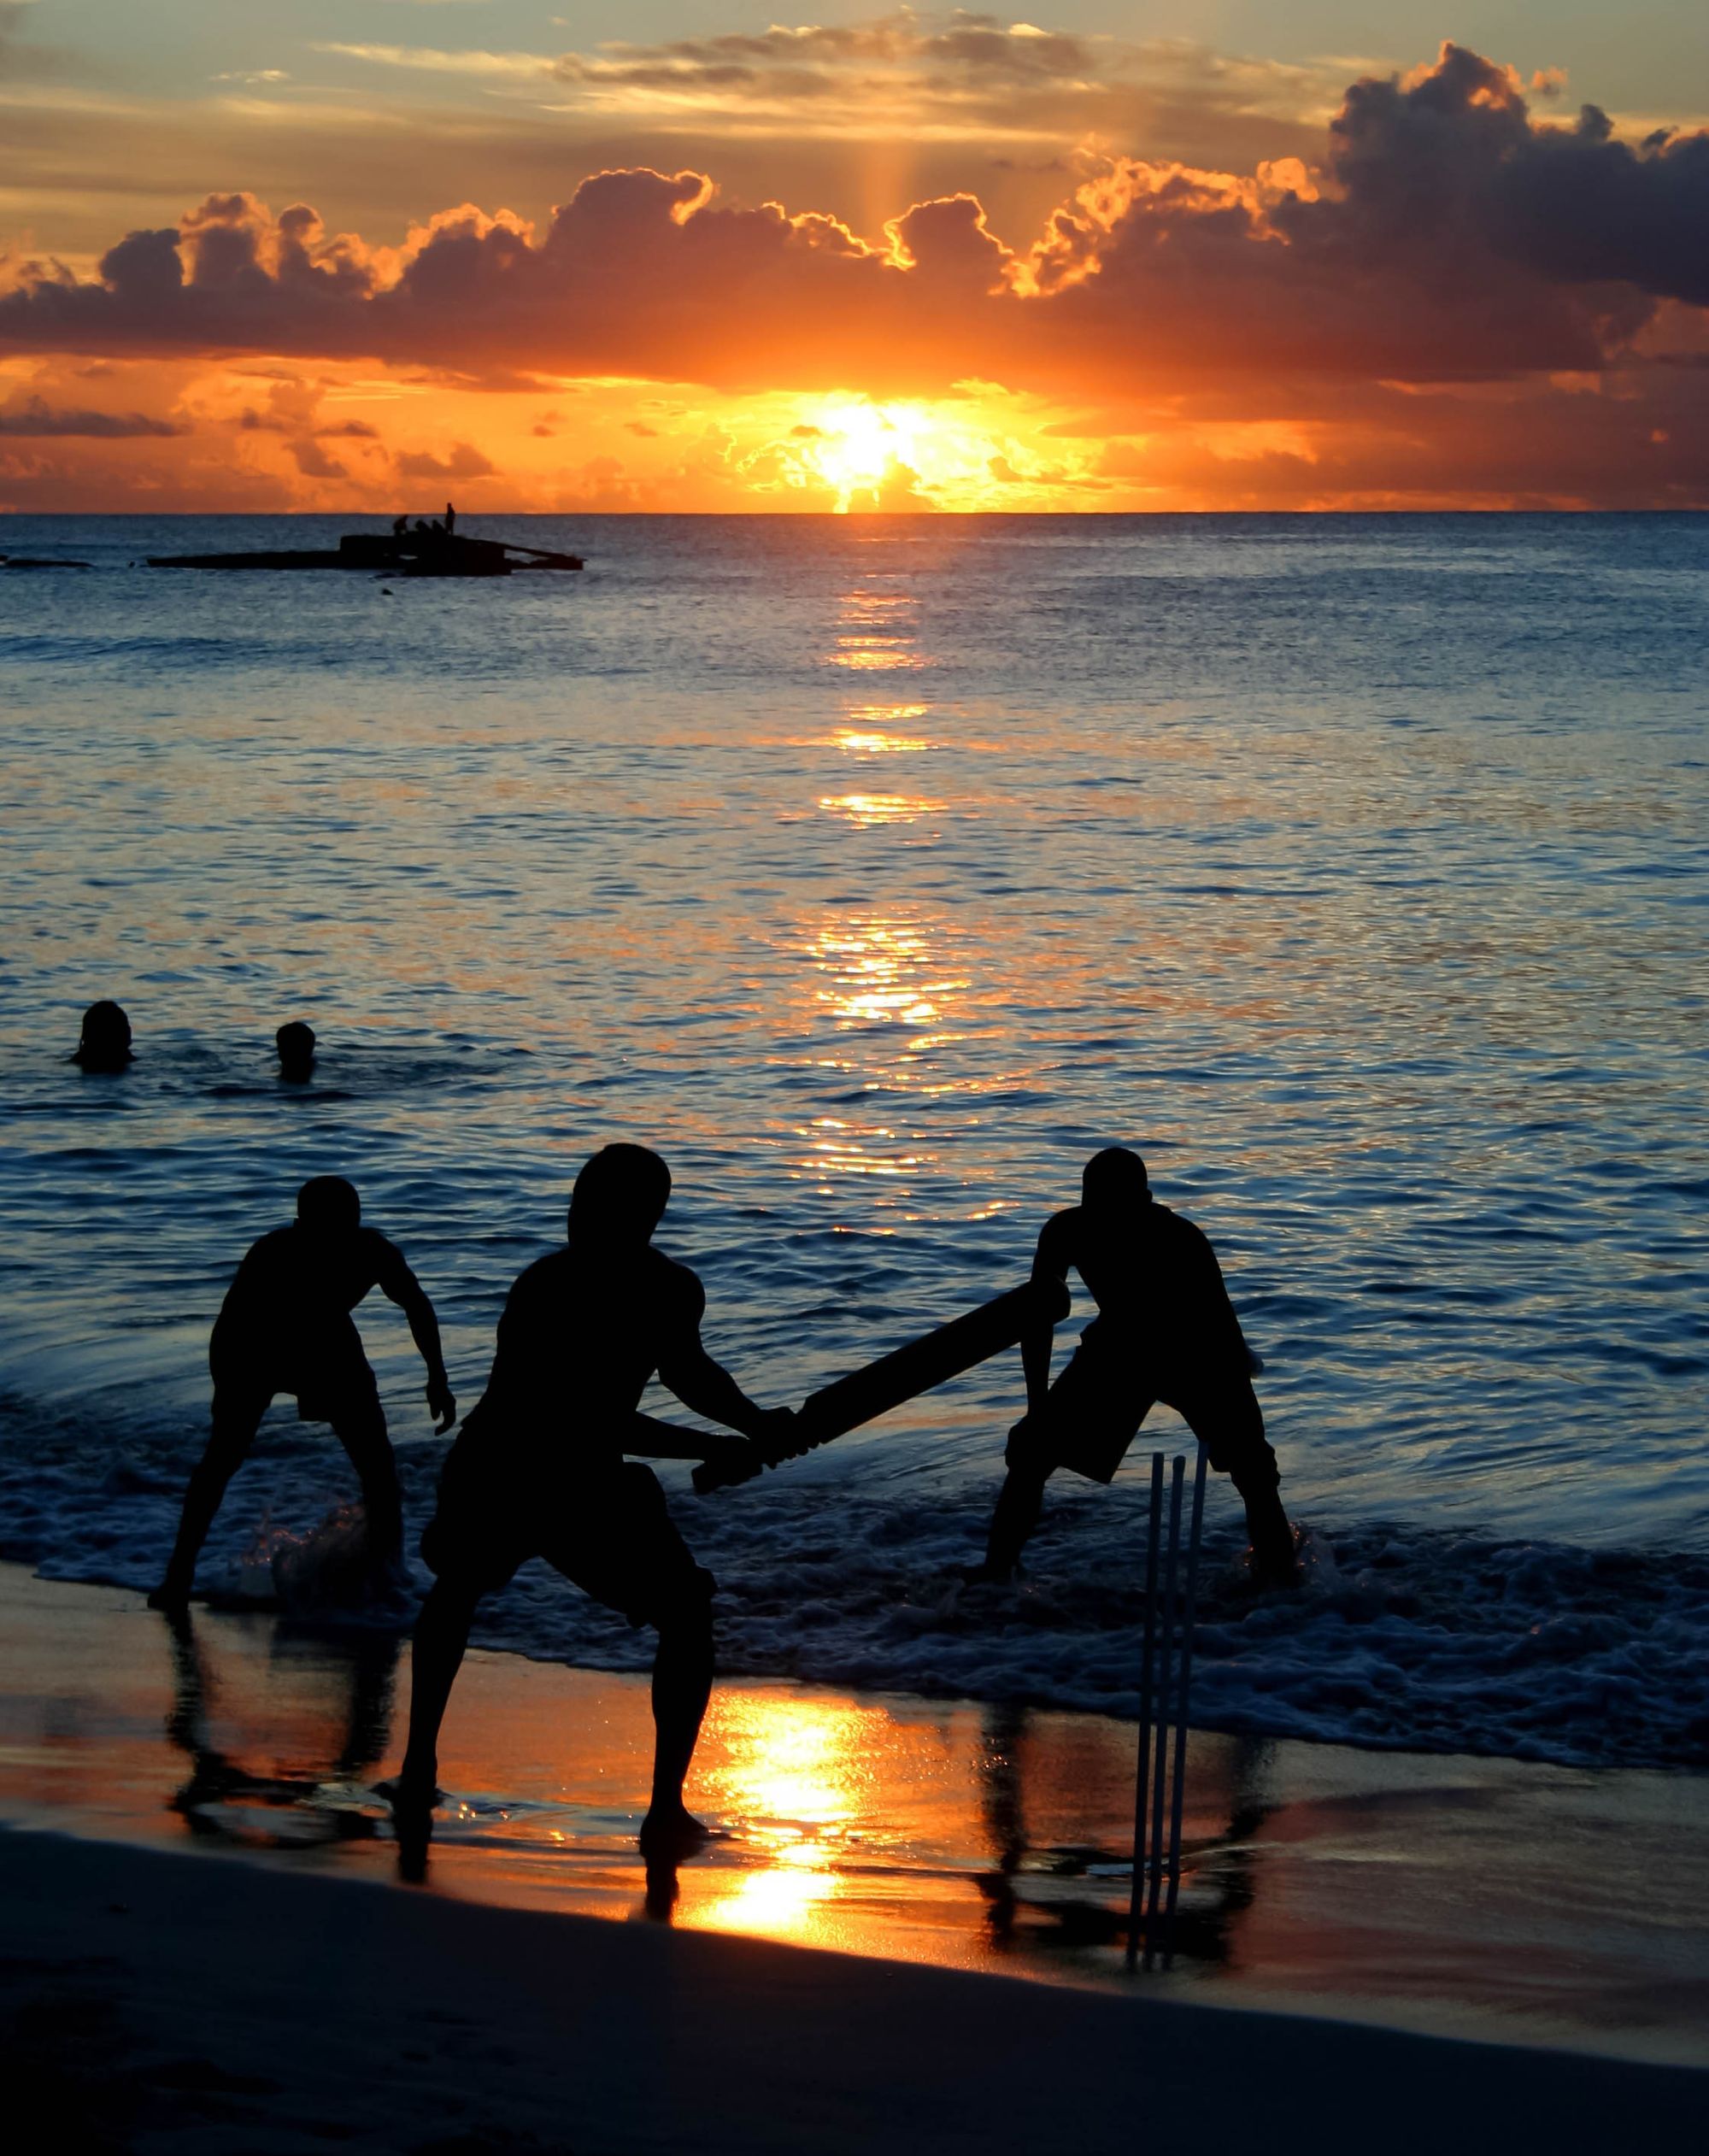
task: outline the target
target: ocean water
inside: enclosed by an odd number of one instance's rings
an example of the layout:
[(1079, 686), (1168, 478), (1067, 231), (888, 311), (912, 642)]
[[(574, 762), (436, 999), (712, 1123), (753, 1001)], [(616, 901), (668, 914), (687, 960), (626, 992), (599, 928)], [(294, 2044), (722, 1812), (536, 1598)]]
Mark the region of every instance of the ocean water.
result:
[[(1709, 1267), (1705, 932), (1709, 892), (1709, 520), (1685, 517), (492, 520), (484, 529), (586, 554), (586, 573), (469, 585), (148, 571), (147, 551), (316, 543), (337, 520), (0, 520), (0, 554), (76, 556), (88, 570), (0, 570), (0, 1552), (56, 1576), (151, 1583), (206, 1425), (205, 1335), (236, 1260), (311, 1172), (348, 1172), (435, 1298), (464, 1404), (478, 1397), (507, 1283), (555, 1237), (578, 1161), (616, 1136), (657, 1144), (678, 1179), (661, 1243), (706, 1280), (708, 1343), (759, 1398), (784, 1402), (1023, 1278), (1037, 1229), (1098, 1144), (1137, 1144), (1160, 1194), (1210, 1233), (1266, 1371), (1259, 1390), (1313, 1560), (1304, 1592), (1252, 1601), (1237, 1582), (1238, 1508), (1213, 1483), (1197, 1714), (1214, 1726), (1588, 1761), (1709, 1761)], [(732, 1671), (1131, 1711), (1147, 1436), (1110, 1490), (1063, 1478), (1019, 1591), (959, 1589), (953, 1567), (976, 1556), (1022, 1388), (1013, 1354), (813, 1456), (711, 1501), (663, 1468), (678, 1523), (719, 1578), (722, 1655)], [(214, 1528), (203, 1577), (235, 1577), (261, 1524), (303, 1534), (355, 1484), (334, 1443), (279, 1407)], [(649, 1644), (535, 1566), (482, 1613), (489, 1645), (634, 1667)], [(378, 1300), (361, 1313), (418, 1526), (440, 1460), (402, 1316)], [(66, 1060), (84, 1004), (110, 994), (132, 1012), (138, 1060), (122, 1078), (87, 1078)], [(270, 1037), (290, 1017), (322, 1037), (314, 1084), (279, 1084)]]

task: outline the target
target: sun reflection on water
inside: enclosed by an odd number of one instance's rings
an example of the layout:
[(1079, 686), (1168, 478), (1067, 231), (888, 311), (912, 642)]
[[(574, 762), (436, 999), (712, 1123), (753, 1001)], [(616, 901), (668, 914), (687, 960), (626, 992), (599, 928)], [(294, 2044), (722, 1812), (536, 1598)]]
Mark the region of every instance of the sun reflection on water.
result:
[(851, 1885), (838, 1870), (839, 1860), (860, 1838), (858, 1823), (876, 1787), (872, 1761), (888, 1721), (881, 1711), (737, 1689), (718, 1696), (708, 1729), (715, 1762), (697, 1778), (696, 1799), (738, 1831), (754, 1861), (694, 1908), (696, 1924), (827, 1944), (835, 1934), (833, 1904)]
[(809, 954), (828, 978), (817, 990), (817, 1000), (840, 1027), (896, 1025), (921, 1028), (936, 1026), (946, 1014), (946, 999), (968, 984), (938, 969), (919, 919), (909, 916), (875, 914), (840, 918), (819, 930)]
[(818, 805), (824, 812), (839, 815), (860, 828), (917, 821), (919, 818), (942, 813), (944, 803), (919, 796), (853, 791), (845, 795), (821, 796)]
[(930, 707), (923, 703), (850, 702), (845, 710), (842, 725), (829, 737), (827, 743), (847, 754), (866, 756), (900, 753), (921, 753), (943, 745), (915, 733), (901, 731), (926, 716)]
[[(861, 1125), (824, 1116), (797, 1133), (809, 1148), (805, 1166), (820, 1172), (891, 1178), (901, 1178), (925, 1165), (925, 1156), (913, 1151), (886, 1152), (878, 1148), (897, 1145), (898, 1135), (891, 1127)], [(825, 1195), (833, 1195), (831, 1185), (825, 1185)]]
[(917, 670), (927, 663), (918, 649), (913, 626), (919, 602), (911, 595), (878, 593), (858, 589), (843, 596), (840, 608), (839, 631), (834, 638), (835, 649), (826, 655), (826, 663), (843, 669), (863, 672)]
[(933, 744), (925, 739), (844, 729), (832, 737), (832, 744), (847, 753), (868, 755), (891, 753), (919, 753), (929, 749)]
[(829, 655), (828, 663), (846, 669), (861, 671), (888, 671), (919, 669), (925, 662), (918, 654), (896, 647), (889, 639), (845, 637), (838, 638), (838, 650)]

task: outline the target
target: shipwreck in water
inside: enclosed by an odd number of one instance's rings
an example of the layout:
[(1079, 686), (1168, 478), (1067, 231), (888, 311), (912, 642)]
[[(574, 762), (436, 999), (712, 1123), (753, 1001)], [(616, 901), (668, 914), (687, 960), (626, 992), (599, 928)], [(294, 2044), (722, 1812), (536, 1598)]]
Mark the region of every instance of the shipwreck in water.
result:
[(414, 578), (491, 578), (526, 571), (575, 572), (584, 568), (583, 558), (571, 554), (470, 536), (456, 529), (455, 508), (448, 504), (444, 520), (396, 519), (388, 532), (345, 533), (333, 548), (147, 556), (150, 567), (226, 571), (341, 571)]

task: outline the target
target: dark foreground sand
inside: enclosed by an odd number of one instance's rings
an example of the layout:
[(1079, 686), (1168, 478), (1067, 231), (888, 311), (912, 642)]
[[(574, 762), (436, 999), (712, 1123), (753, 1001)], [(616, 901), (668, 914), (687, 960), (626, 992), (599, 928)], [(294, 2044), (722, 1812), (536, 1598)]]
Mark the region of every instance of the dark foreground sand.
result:
[(1133, 2151), (1167, 2136), (1181, 2147), (1339, 2156), (1341, 2152), (1598, 2151), (1696, 2144), (1709, 2110), (1709, 2078), (1694, 2071), (1026, 1984), (734, 1939), (474, 1906), (361, 1883), (8, 1830), (0, 1833), (0, 2085), (15, 2122), (26, 2104), (41, 2123), (21, 2147), (209, 2156), (344, 2150), (469, 2156), (485, 2151), (724, 2153), (839, 2152)]

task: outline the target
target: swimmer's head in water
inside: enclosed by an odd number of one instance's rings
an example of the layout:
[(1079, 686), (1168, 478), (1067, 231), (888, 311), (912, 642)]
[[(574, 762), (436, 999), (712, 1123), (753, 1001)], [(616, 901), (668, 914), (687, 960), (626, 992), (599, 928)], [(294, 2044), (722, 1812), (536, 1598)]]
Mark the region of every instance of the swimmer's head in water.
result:
[(75, 1060), (87, 1070), (120, 1070), (132, 1060), (132, 1029), (126, 1014), (120, 1005), (110, 1000), (100, 1000), (89, 1006), (83, 1017)]
[(314, 1032), (305, 1022), (295, 1021), (279, 1026), (275, 1036), (276, 1047), (283, 1072), (288, 1076), (306, 1076), (313, 1066), (316, 1042)]
[(1083, 1205), (1089, 1210), (1102, 1213), (1118, 1213), (1148, 1202), (1151, 1195), (1145, 1166), (1140, 1155), (1126, 1148), (1107, 1148), (1090, 1158), (1083, 1172)]
[(672, 1188), (670, 1172), (663, 1159), (649, 1148), (629, 1143), (616, 1143), (602, 1148), (584, 1164), (575, 1181), (570, 1210), (571, 1230), (587, 1230), (604, 1238), (648, 1241), (666, 1210)]
[(343, 1177), (324, 1176), (310, 1179), (299, 1188), (297, 1216), (298, 1225), (319, 1235), (349, 1234), (361, 1225), (361, 1201), (355, 1186)]

